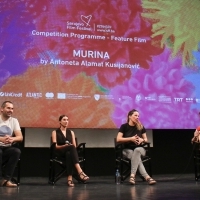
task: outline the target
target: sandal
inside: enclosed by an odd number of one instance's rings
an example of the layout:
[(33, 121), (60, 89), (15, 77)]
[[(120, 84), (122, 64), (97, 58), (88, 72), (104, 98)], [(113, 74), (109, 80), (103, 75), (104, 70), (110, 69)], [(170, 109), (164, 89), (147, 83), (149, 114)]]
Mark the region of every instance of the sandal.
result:
[(86, 174), (84, 174), (83, 170), (80, 174), (79, 172), (79, 177), (82, 182), (85, 182), (90, 179), (89, 178)]
[(147, 184), (151, 185), (156, 184), (156, 181), (150, 177), (145, 180), (149, 183)]
[(134, 176), (130, 176), (129, 183), (132, 183), (130, 184), (135, 185), (135, 177)]
[(70, 187), (74, 187), (74, 184), (72, 180), (68, 180), (67, 183), (68, 186)]
[(1, 185), (1, 186), (6, 187), (17, 187), (17, 184), (12, 183), (10, 180), (4, 180)]

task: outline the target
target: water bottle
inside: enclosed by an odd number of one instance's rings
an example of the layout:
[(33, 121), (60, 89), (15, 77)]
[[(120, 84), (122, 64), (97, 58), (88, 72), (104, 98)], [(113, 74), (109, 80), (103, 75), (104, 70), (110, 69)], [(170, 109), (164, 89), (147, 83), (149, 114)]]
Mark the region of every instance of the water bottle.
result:
[(116, 184), (120, 184), (121, 182), (121, 178), (119, 170), (117, 168), (115, 178)]

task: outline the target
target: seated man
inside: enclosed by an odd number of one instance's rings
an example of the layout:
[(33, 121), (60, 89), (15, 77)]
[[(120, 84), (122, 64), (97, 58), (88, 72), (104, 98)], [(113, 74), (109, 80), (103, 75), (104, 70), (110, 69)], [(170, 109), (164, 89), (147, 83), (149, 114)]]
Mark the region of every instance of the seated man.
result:
[[(23, 140), (23, 138), (18, 120), (15, 118), (11, 117), (13, 112), (13, 103), (10, 101), (6, 101), (1, 105), (0, 124), (0, 184), (1, 186), (12, 187), (17, 187), (17, 184), (12, 183), (11, 180), (12, 177), (17, 163), (21, 153), (20, 149), (16, 148), (17, 147), (11, 146), (15, 143)], [(2, 171), (2, 167), (3, 163), (6, 163), (4, 177), (3, 176)]]

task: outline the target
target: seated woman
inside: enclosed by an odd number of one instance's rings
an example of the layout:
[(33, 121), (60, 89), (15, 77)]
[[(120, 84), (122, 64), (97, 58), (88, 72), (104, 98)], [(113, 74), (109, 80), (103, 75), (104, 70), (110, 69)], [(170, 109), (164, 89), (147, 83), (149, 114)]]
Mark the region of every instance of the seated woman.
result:
[(195, 142), (200, 143), (200, 126), (198, 126), (195, 131), (194, 134), (194, 136), (191, 141), (192, 143)]
[(117, 137), (117, 142), (121, 143), (125, 143), (124, 144), (125, 149), (123, 151), (123, 155), (129, 159), (131, 160), (131, 173), (129, 181), (132, 185), (135, 185), (135, 177), (137, 169), (138, 169), (140, 173), (151, 186), (157, 182), (149, 176), (146, 171), (144, 167), (143, 163), (141, 159), (141, 156), (145, 156), (146, 151), (145, 150), (142, 146), (141, 144), (147, 142), (147, 138), (146, 131), (144, 127), (139, 120), (139, 113), (137, 110), (133, 109), (134, 110), (129, 111), (127, 118), (127, 123), (121, 125)]
[(56, 145), (55, 153), (66, 158), (66, 163), (68, 175), (67, 179), (67, 183), (69, 187), (74, 187), (74, 184), (72, 178), (73, 170), (74, 166), (79, 175), (81, 181), (86, 182), (89, 178), (82, 170), (80, 166), (77, 152), (76, 147), (75, 136), (74, 132), (70, 130), (67, 128), (68, 126), (69, 121), (67, 116), (65, 115), (61, 115), (59, 118), (60, 128), (57, 129), (52, 132), (52, 142), (57, 144)]

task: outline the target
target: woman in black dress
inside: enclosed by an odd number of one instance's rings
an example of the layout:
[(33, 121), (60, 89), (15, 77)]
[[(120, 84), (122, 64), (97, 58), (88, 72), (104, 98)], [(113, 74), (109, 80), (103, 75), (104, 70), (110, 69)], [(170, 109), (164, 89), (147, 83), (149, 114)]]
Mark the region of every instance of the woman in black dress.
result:
[(58, 155), (66, 158), (67, 172), (68, 172), (67, 183), (69, 187), (74, 187), (74, 184), (72, 178), (73, 170), (74, 166), (79, 175), (80, 179), (84, 182), (86, 182), (89, 178), (82, 170), (80, 166), (77, 152), (76, 147), (75, 136), (74, 132), (68, 129), (68, 125), (69, 121), (68, 116), (64, 115), (61, 115), (59, 118), (60, 128), (57, 129), (52, 132), (52, 142), (57, 144), (56, 145), (55, 153), (58, 154)]

